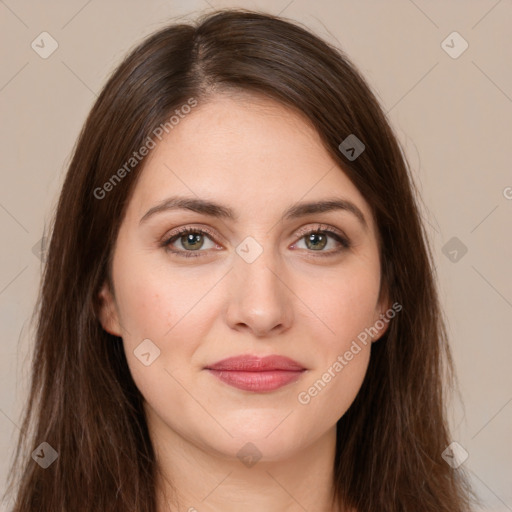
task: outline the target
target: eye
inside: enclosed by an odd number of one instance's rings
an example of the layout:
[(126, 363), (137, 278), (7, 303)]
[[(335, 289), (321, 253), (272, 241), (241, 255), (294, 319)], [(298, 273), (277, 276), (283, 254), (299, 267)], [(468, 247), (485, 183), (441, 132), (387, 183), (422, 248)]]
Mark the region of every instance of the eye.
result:
[[(212, 239), (214, 235), (208, 230), (204, 228), (187, 227), (179, 230), (177, 234), (174, 234), (161, 244), (164, 247), (172, 253), (184, 257), (196, 257), (202, 255), (200, 250), (204, 245), (204, 236), (208, 237), (213, 244), (213, 246), (216, 246)], [(175, 242), (179, 242), (184, 250), (173, 250), (170, 248)]]
[[(214, 235), (209, 229), (189, 226), (180, 229), (160, 244), (171, 253), (180, 257), (196, 257), (203, 256), (207, 249), (220, 248), (213, 240)], [(296, 237), (300, 238), (293, 248), (297, 248), (296, 246), (304, 239), (306, 251), (318, 253), (314, 256), (332, 256), (350, 248), (351, 244), (347, 238), (340, 232), (327, 226), (319, 225), (315, 228), (303, 229), (295, 233)], [(328, 251), (323, 250), (329, 243), (329, 239), (334, 240), (335, 248)], [(211, 246), (205, 248), (205, 237), (209, 239)], [(177, 243), (181, 244), (181, 249), (171, 248)]]
[[(316, 252), (318, 256), (332, 256), (350, 248), (352, 243), (339, 231), (327, 226), (318, 225), (315, 229), (303, 229), (297, 232), (295, 236), (300, 237), (299, 243), (304, 240), (306, 249), (310, 249), (310, 252)], [(334, 240), (334, 249), (327, 251), (322, 250), (329, 244), (329, 238)]]

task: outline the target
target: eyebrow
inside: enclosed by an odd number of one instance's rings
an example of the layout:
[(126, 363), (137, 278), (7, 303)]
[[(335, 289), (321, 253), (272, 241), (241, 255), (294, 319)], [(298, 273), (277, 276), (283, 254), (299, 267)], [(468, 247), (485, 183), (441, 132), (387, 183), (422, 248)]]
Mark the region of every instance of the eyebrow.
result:
[[(140, 225), (151, 217), (156, 214), (167, 211), (184, 209), (217, 218), (230, 220), (236, 222), (239, 218), (232, 208), (208, 200), (190, 197), (174, 196), (166, 199), (157, 205), (149, 209), (140, 220)], [(311, 214), (335, 211), (346, 211), (353, 214), (359, 221), (366, 230), (368, 225), (362, 211), (353, 203), (345, 199), (335, 197), (317, 201), (297, 203), (291, 206), (285, 211), (280, 220), (288, 220), (302, 217)]]

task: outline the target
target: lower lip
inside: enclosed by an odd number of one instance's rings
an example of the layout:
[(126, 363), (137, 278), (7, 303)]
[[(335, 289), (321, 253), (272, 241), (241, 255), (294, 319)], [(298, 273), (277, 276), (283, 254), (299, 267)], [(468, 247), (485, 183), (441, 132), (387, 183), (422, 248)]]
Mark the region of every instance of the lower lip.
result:
[(210, 372), (222, 381), (230, 385), (239, 389), (258, 392), (267, 391), (272, 391), (278, 389), (287, 384), (298, 380), (305, 370), (297, 371), (280, 370), (264, 371), (256, 371), (252, 372), (246, 371), (226, 371), (209, 369)]

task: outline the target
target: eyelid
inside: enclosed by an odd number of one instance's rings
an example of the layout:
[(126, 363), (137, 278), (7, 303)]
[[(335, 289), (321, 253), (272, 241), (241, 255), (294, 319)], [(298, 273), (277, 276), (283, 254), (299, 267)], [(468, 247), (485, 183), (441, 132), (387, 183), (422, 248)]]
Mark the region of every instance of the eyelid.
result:
[(337, 228), (333, 226), (325, 224), (318, 223), (313, 229), (310, 225), (303, 227), (296, 231), (295, 230), (294, 236), (297, 237), (305, 236), (311, 232), (317, 231), (328, 232), (333, 232), (342, 238), (349, 242), (349, 238), (345, 234), (344, 232)]
[[(293, 236), (298, 238), (307, 234), (313, 231), (333, 231), (341, 237), (345, 238), (348, 242), (349, 239), (347, 235), (341, 230), (333, 226), (326, 224), (317, 223), (315, 227), (311, 227), (310, 225), (304, 226), (295, 231)], [(198, 226), (191, 224), (173, 230), (164, 235), (163, 240), (165, 242), (177, 235), (191, 230), (196, 229), (200, 232), (205, 232), (213, 238), (217, 237), (223, 239), (223, 237), (219, 235), (208, 227), (202, 225)]]
[(206, 226), (198, 226), (191, 224), (193, 225), (188, 225), (177, 228), (170, 231), (165, 234), (161, 242), (161, 245), (165, 245), (169, 243), (171, 239), (177, 237), (181, 234), (185, 234), (190, 231), (206, 234), (214, 241), (218, 238), (222, 239), (224, 238)]

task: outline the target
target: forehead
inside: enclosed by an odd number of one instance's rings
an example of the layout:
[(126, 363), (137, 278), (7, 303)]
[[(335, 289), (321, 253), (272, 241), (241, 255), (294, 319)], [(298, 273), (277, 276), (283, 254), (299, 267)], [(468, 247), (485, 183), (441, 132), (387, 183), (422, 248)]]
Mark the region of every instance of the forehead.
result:
[(241, 215), (259, 215), (271, 211), (279, 214), (293, 203), (335, 196), (348, 199), (359, 207), (367, 218), (372, 217), (370, 208), (356, 187), (329, 154), (315, 129), (298, 113), (270, 99), (246, 94), (224, 95), (216, 96), (197, 106), (171, 129), (148, 155), (132, 198), (133, 206), (141, 215), (150, 207), (172, 195), (185, 195), (212, 199), (219, 203), (228, 204)]

